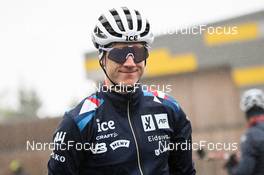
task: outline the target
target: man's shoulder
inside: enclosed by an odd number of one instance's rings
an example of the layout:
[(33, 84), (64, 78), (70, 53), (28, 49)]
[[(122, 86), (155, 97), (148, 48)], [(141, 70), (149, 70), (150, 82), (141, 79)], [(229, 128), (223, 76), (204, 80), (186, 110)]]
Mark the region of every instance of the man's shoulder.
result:
[(96, 110), (99, 107), (103, 104), (104, 100), (101, 98), (95, 93), (94, 93), (87, 97), (86, 97), (83, 99), (77, 104), (65, 113), (67, 115), (72, 116), (70, 117), (75, 117), (82, 114)]
[(157, 90), (155, 90), (143, 89), (143, 95), (145, 99), (143, 100), (151, 103), (157, 103), (167, 108), (169, 108), (173, 110), (174, 112), (178, 112), (182, 109), (181, 108), (179, 104), (175, 98), (170, 95), (167, 94), (161, 91)]
[(95, 93), (87, 97), (83, 99), (83, 100), (70, 110), (66, 112), (65, 113), (64, 118), (71, 118), (76, 124), (81, 131), (84, 129), (84, 128), (90, 121), (95, 115), (96, 111), (104, 102), (105, 101), (101, 98)]
[(264, 139), (264, 127), (263, 127), (264, 125), (262, 124), (260, 125), (262, 125), (261, 127), (258, 123), (258, 125), (253, 126), (249, 128), (248, 129), (244, 135), (248, 138), (251, 138), (253, 140), (264, 140), (263, 137)]

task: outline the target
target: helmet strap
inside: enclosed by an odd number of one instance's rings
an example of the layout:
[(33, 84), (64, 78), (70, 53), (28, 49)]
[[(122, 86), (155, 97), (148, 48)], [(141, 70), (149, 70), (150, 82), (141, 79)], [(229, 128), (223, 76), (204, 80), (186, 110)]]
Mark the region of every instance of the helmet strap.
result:
[(103, 63), (103, 59), (107, 59), (105, 57), (105, 53), (103, 53), (103, 55), (99, 61), (100, 66), (104, 72), (104, 73), (106, 76), (114, 86), (117, 86), (118, 84), (111, 80), (111, 79), (108, 75), (105, 69), (105, 65)]

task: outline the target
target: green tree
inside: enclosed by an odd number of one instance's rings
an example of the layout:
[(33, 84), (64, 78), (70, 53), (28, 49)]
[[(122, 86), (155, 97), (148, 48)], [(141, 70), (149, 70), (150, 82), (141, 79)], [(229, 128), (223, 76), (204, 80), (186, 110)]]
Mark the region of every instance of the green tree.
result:
[(31, 118), (37, 117), (37, 113), (39, 109), (41, 106), (41, 101), (39, 97), (34, 89), (28, 90), (24, 88), (20, 88), (19, 91), (18, 95), (19, 103), (18, 114), (20, 117), (24, 117)]
[(1, 107), (0, 105), (0, 120), (6, 120), (19, 119), (32, 118), (36, 118), (38, 115), (38, 111), (42, 104), (40, 99), (37, 93), (34, 89), (27, 89), (21, 86), (18, 90), (18, 94), (17, 98), (18, 100), (18, 104), (17, 108), (5, 107)]

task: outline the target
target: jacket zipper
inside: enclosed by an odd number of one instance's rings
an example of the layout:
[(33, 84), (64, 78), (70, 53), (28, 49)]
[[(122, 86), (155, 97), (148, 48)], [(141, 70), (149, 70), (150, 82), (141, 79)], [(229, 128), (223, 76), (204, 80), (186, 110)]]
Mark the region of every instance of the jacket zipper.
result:
[(127, 113), (129, 125), (132, 132), (133, 137), (135, 142), (137, 155), (137, 159), (139, 170), (141, 175), (143, 175), (143, 172), (141, 167), (140, 154), (137, 141), (133, 128), (131, 122), (130, 116), (129, 101), (128, 102), (127, 109)]

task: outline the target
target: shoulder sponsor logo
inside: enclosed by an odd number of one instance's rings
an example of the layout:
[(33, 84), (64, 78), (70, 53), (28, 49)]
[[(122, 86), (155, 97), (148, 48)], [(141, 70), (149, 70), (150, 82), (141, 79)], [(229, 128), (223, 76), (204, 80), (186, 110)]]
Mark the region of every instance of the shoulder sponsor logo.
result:
[(92, 147), (90, 149), (93, 154), (99, 154), (107, 152), (107, 148), (106, 143), (97, 143)]
[(115, 124), (113, 120), (111, 120), (107, 122), (100, 122), (100, 120), (98, 119), (96, 120), (97, 124), (98, 132), (107, 131), (107, 130), (111, 130), (115, 129)]
[(117, 140), (113, 142), (110, 144), (110, 148), (111, 146), (112, 150), (116, 150), (117, 148), (124, 147), (128, 148), (130, 144), (130, 141), (128, 140)]
[(51, 154), (51, 158), (52, 158), (57, 161), (62, 162), (62, 163), (66, 161), (66, 158), (63, 156), (57, 154), (53, 152)]
[(142, 115), (141, 118), (143, 126), (145, 132), (152, 131), (156, 130), (156, 128), (151, 114), (147, 115)]
[(169, 126), (168, 117), (166, 113), (161, 113), (163, 114), (156, 114), (154, 115), (157, 123), (158, 128), (161, 129), (167, 129), (171, 128)]
[(63, 143), (65, 138), (66, 132), (57, 132), (54, 139), (54, 143)]

